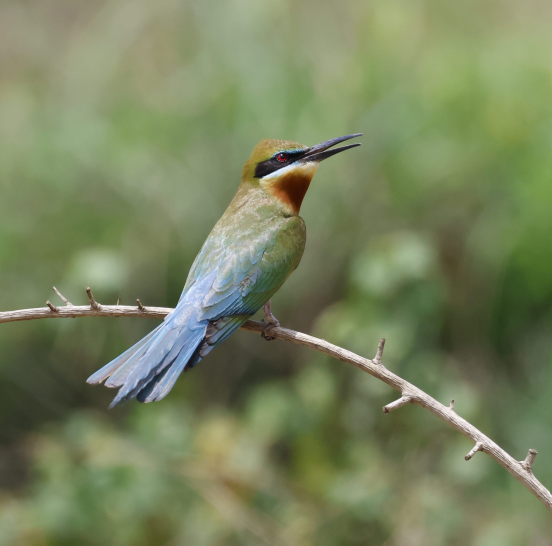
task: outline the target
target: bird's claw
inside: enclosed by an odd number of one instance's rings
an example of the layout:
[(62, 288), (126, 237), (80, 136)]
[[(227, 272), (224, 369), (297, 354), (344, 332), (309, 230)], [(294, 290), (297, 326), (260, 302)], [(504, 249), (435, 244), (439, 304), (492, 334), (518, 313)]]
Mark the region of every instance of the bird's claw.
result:
[(271, 310), (271, 304), (270, 300), (264, 305), (263, 309), (265, 316), (266, 324), (261, 333), (261, 337), (266, 340), (269, 341), (276, 339), (276, 338), (267, 334), (272, 328), (280, 326), (280, 323), (272, 313)]
[(271, 341), (276, 339), (276, 338), (267, 334), (271, 329), (275, 327), (279, 327), (280, 325), (279, 321), (276, 321), (276, 323), (271, 322), (267, 322), (261, 333), (261, 337), (267, 341)]

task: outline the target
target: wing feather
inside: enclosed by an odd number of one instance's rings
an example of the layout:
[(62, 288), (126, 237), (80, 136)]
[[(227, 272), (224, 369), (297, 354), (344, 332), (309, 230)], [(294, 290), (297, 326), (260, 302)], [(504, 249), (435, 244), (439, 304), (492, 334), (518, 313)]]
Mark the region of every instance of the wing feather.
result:
[(279, 288), (299, 263), (304, 249), (304, 224), (301, 218), (295, 217), (288, 219), (283, 219), (270, 230), (263, 230), (262, 235), (248, 240), (248, 244), (228, 245), (226, 252), (221, 258), (222, 263), (213, 284), (202, 302), (197, 317), (213, 322), (225, 317), (242, 315), (246, 317), (255, 313)]

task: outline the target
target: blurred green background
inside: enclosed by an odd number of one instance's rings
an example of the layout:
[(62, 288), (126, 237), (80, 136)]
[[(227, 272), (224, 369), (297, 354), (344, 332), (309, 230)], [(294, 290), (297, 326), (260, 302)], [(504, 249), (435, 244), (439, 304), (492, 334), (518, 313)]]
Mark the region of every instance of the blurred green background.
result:
[[(0, 11), (0, 311), (44, 305), (54, 284), (75, 304), (86, 303), (85, 286), (90, 285), (99, 301), (174, 306), (196, 252), (235, 192), (244, 161), (260, 138), (284, 138), (311, 144), (343, 134), (363, 131), (362, 147), (322, 164), (301, 210), (309, 229), (303, 262), (272, 302), (283, 325), (317, 335), (371, 358), (380, 337), (387, 337), (385, 365), (445, 403), (454, 397), (457, 411), (520, 460), (531, 446), (539, 450), (534, 471), (546, 486), (552, 486), (552, 153), (552, 4), (534, 1), (310, 0), (111, 0), (3, 0)], [(158, 324), (150, 319), (86, 319), (0, 324), (0, 545), (113, 545), (221, 545), (549, 546), (552, 528), (549, 512), (497, 464), (482, 454), (463, 461), (472, 444), (419, 407), (406, 407), (385, 417), (380, 408), (397, 397), (395, 392), (359, 370), (296, 346), (239, 331), (191, 373), (184, 375), (164, 402), (106, 410), (114, 391), (85, 384), (86, 377)]]

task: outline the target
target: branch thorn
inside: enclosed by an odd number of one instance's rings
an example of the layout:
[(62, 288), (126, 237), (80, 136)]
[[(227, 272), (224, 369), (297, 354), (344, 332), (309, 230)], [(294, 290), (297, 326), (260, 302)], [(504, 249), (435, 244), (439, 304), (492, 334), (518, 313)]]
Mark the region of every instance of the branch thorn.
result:
[(54, 285), (53, 287), (52, 287), (54, 291), (67, 306), (73, 306), (73, 304), (66, 299), (59, 291)]
[(399, 399), (383, 407), (383, 411), (384, 413), (388, 413), (403, 406), (412, 401), (412, 396), (408, 394), (407, 394), (405, 395), (404, 395)]
[(117, 301), (116, 305), (120, 305), (121, 298), (118, 298)]
[(146, 310), (146, 309), (142, 304), (139, 299), (135, 300), (137, 301), (137, 305), (140, 310), (141, 311), (145, 312)]
[(99, 310), (101, 309), (101, 305), (97, 302), (96, 301), (91, 291), (90, 287), (87, 287), (86, 290), (87, 295), (89, 300), (91, 309), (95, 310)]
[(47, 299), (46, 304), (50, 309), (53, 312), (59, 312), (59, 309), (55, 306), (48, 300)]
[(532, 473), (532, 466), (538, 452), (534, 449), (529, 449), (528, 453), (524, 461), (520, 461), (520, 463), (527, 472)]
[(385, 338), (381, 338), (378, 344), (378, 346), (375, 358), (374, 357), (374, 362), (379, 365), (382, 365), (382, 357), (385, 344), (386, 341)]
[(470, 452), (465, 456), (465, 460), (467, 461), (471, 459), (478, 451), (483, 451), (483, 445), (481, 442), (477, 442)]
[(450, 409), (454, 411), (454, 399), (451, 399), (450, 403), (449, 408)]

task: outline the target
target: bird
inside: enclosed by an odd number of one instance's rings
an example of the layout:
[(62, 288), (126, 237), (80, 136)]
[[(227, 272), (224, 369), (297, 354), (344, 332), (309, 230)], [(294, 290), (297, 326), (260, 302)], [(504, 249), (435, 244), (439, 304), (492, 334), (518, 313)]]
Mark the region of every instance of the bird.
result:
[(207, 238), (192, 265), (177, 305), (155, 329), (129, 349), (89, 377), (86, 383), (99, 384), (105, 381), (105, 386), (119, 389), (110, 406), (135, 398), (140, 402), (147, 403), (161, 400), (170, 392), (181, 373), (194, 367), (262, 307), (266, 318), (266, 325), (261, 335), (270, 341), (270, 329), (280, 324), (271, 311), (271, 298), (298, 266), (304, 251), (306, 240), (306, 224), (299, 215), (302, 202), (321, 161), (341, 152), (361, 145), (356, 143), (334, 148), (337, 144), (362, 135), (357, 133), (331, 139), (310, 147), (292, 141), (263, 138), (256, 146), (243, 168), (241, 183), (234, 198)]

